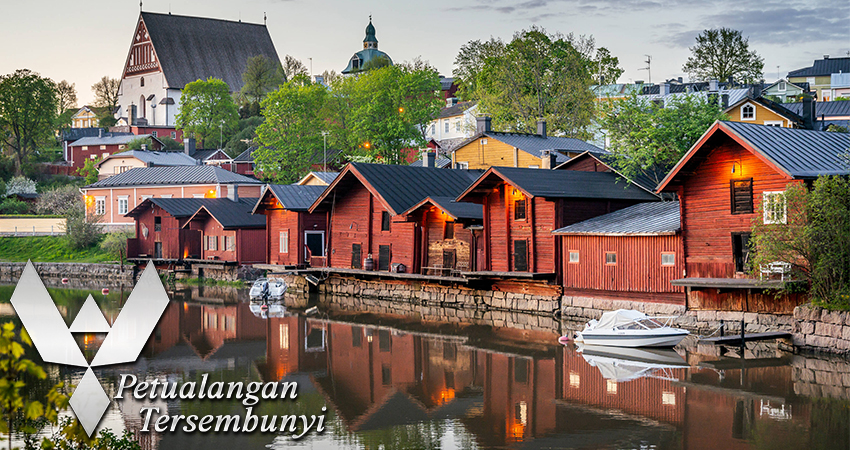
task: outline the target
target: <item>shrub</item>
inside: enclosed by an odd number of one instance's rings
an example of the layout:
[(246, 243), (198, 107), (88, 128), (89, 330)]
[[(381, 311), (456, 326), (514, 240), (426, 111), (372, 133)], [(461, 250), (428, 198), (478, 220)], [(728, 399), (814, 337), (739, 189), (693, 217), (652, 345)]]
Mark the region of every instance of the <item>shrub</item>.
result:
[(135, 234), (133, 230), (123, 230), (121, 231), (116, 231), (107, 233), (104, 239), (100, 244), (103, 251), (115, 256), (116, 260), (119, 260), (126, 257), (127, 253), (127, 239), (133, 238)]
[(6, 183), (6, 196), (14, 194), (34, 194), (37, 192), (36, 187), (36, 182), (25, 177), (21, 176), (14, 177)]
[(92, 184), (98, 181), (98, 170), (95, 166), (99, 160), (86, 159), (84, 163), (84, 167), (77, 169), (77, 174), (84, 177), (84, 181), (86, 185)]
[(162, 142), (164, 146), (162, 150), (180, 150), (184, 148), (182, 143), (170, 137), (166, 136), (157, 139)]
[(71, 248), (78, 249), (82, 249), (90, 247), (98, 242), (102, 237), (102, 227), (99, 223), (101, 216), (92, 214), (85, 211), (84, 205), (80, 202), (78, 207), (70, 208), (65, 215), (66, 220), (65, 229), (66, 232), (65, 236)]
[(67, 185), (54, 188), (41, 194), (36, 203), (35, 210), (37, 214), (47, 215), (48, 214), (65, 215), (69, 209), (74, 207), (83, 201), (81, 199), (82, 196), (77, 187), (71, 185)]
[(0, 204), (0, 214), (8, 215), (11, 214), (27, 214), (31, 206), (27, 203), (19, 200), (15, 198), (5, 198)]

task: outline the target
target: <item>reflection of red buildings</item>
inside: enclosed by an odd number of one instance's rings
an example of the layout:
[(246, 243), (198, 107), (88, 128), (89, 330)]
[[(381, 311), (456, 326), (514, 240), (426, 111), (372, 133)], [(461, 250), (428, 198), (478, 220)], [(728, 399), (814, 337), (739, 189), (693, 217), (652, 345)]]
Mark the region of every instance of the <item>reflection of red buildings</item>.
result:
[(327, 326), (320, 322), (306, 319), (301, 316), (289, 316), (265, 319), (265, 325), (267, 337), (267, 351), (265, 363), (259, 364), (260, 372), (266, 381), (281, 380), (288, 375), (299, 372), (309, 373), (325, 369), (327, 354)]

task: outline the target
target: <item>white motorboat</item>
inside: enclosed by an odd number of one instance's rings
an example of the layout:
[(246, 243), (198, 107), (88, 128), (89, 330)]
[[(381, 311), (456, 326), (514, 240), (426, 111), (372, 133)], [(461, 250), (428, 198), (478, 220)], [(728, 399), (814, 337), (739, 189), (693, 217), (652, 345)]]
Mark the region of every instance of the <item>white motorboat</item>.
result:
[(258, 278), (253, 284), (249, 292), (250, 299), (262, 299), (267, 297), (269, 292), (269, 283), (268, 279), (264, 278)]
[(269, 298), (276, 299), (282, 298), (287, 288), (287, 286), (284, 280), (279, 278), (273, 278), (268, 280), (268, 292)]
[(575, 341), (588, 345), (623, 347), (673, 347), (683, 340), (690, 333), (686, 330), (670, 327), (669, 324), (660, 322), (659, 319), (672, 319), (672, 317), (650, 317), (640, 311), (619, 309), (621, 310), (605, 312), (599, 320), (592, 320), (586, 324), (584, 330), (576, 333)]

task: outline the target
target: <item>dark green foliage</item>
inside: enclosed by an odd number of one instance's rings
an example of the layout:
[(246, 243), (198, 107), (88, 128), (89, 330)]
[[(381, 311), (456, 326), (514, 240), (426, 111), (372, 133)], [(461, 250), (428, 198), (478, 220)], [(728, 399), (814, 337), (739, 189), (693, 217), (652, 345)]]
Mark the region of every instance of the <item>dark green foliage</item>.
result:
[(83, 177), (85, 185), (93, 184), (98, 181), (98, 171), (95, 166), (99, 160), (87, 159), (84, 163), (84, 167), (77, 169), (77, 174)]
[(690, 48), (692, 54), (682, 68), (684, 72), (688, 73), (692, 81), (707, 81), (713, 79), (724, 81), (733, 76), (737, 82), (750, 83), (759, 81), (763, 76), (764, 59), (755, 52), (749, 48), (748, 39), (743, 37), (741, 31), (727, 28), (705, 30), (696, 37), (696, 45)]
[(182, 150), (184, 144), (167, 136), (158, 138), (159, 141), (163, 143), (163, 150)]
[(0, 76), (0, 145), (14, 157), (16, 174), (21, 174), (23, 166), (38, 147), (54, 139), (58, 100), (55, 82), (27, 69), (20, 69), (12, 74)]
[(4, 215), (17, 214), (28, 214), (30, 211), (30, 204), (12, 197), (8, 197), (0, 201), (0, 214)]
[(127, 150), (141, 150), (143, 145), (145, 145), (147, 150), (152, 150), (152, 139), (148, 137), (146, 138), (139, 137), (131, 140), (126, 147)]

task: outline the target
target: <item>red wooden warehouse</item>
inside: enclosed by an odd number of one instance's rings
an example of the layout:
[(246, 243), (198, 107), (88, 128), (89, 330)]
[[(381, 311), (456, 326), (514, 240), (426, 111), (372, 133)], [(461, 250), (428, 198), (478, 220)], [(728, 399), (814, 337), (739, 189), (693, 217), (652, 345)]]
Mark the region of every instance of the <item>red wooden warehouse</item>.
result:
[(201, 241), (201, 260), (226, 265), (240, 265), (264, 263), (266, 259), (266, 245), (265, 216), (251, 214), (253, 206), (257, 203), (257, 198), (245, 198), (235, 201), (226, 198), (222, 199), (210, 199), (183, 225), (184, 229), (200, 231)]
[(264, 214), (266, 218), (268, 253), (267, 257), (269, 264), (288, 266), (325, 266), (325, 248), (328, 212), (312, 213), (307, 212), (313, 203), (324, 191), (326, 186), (306, 185), (269, 185), (264, 191), (253, 210), (253, 214)]
[(562, 282), (565, 295), (614, 299), (622, 299), (684, 304), (684, 288), (671, 285), (671, 281), (682, 276), (684, 266), (680, 230), (679, 202), (675, 201), (642, 203), (558, 229), (553, 234), (560, 236), (562, 261)]
[(685, 262), (684, 276), (672, 283), (688, 288), (687, 308), (790, 313), (802, 299), (795, 295), (778, 298), (763, 289), (781, 287), (783, 280), (758, 280), (747, 274), (760, 272), (761, 268), (752, 268), (750, 262), (750, 239), (753, 220), (763, 220), (778, 223), (785, 223), (784, 191), (789, 183), (799, 183), (824, 175), (850, 173), (840, 157), (850, 148), (850, 134), (775, 127), (737, 122), (716, 122), (693, 146), (660, 184), (659, 191), (676, 192), (680, 198)]
[(553, 230), (641, 202), (660, 200), (657, 196), (637, 186), (618, 181), (617, 174), (606, 172), (561, 171), (537, 169), (494, 167), (489, 169), (456, 199), (483, 204), (484, 243), (483, 256), (477, 267), (479, 271), (518, 275), (529, 273), (551, 278), (559, 273), (561, 256)]
[(409, 209), (428, 197), (455, 197), (474, 180), (478, 172), (392, 165), (350, 163), (311, 206), (310, 213), (330, 211), (329, 234), (329, 266), (339, 268), (362, 268), (364, 259), (371, 255), (377, 270), (400, 270), (402, 264), (406, 272), (419, 273), (423, 268), (422, 224)]
[(147, 198), (125, 216), (135, 218), (136, 237), (128, 239), (127, 256), (129, 260), (138, 259), (139, 264), (149, 259), (153, 259), (155, 263), (171, 263), (181, 261), (186, 258), (200, 258), (200, 231), (187, 229), (182, 227), (198, 210), (205, 202), (216, 201), (215, 199), (175, 198)]

